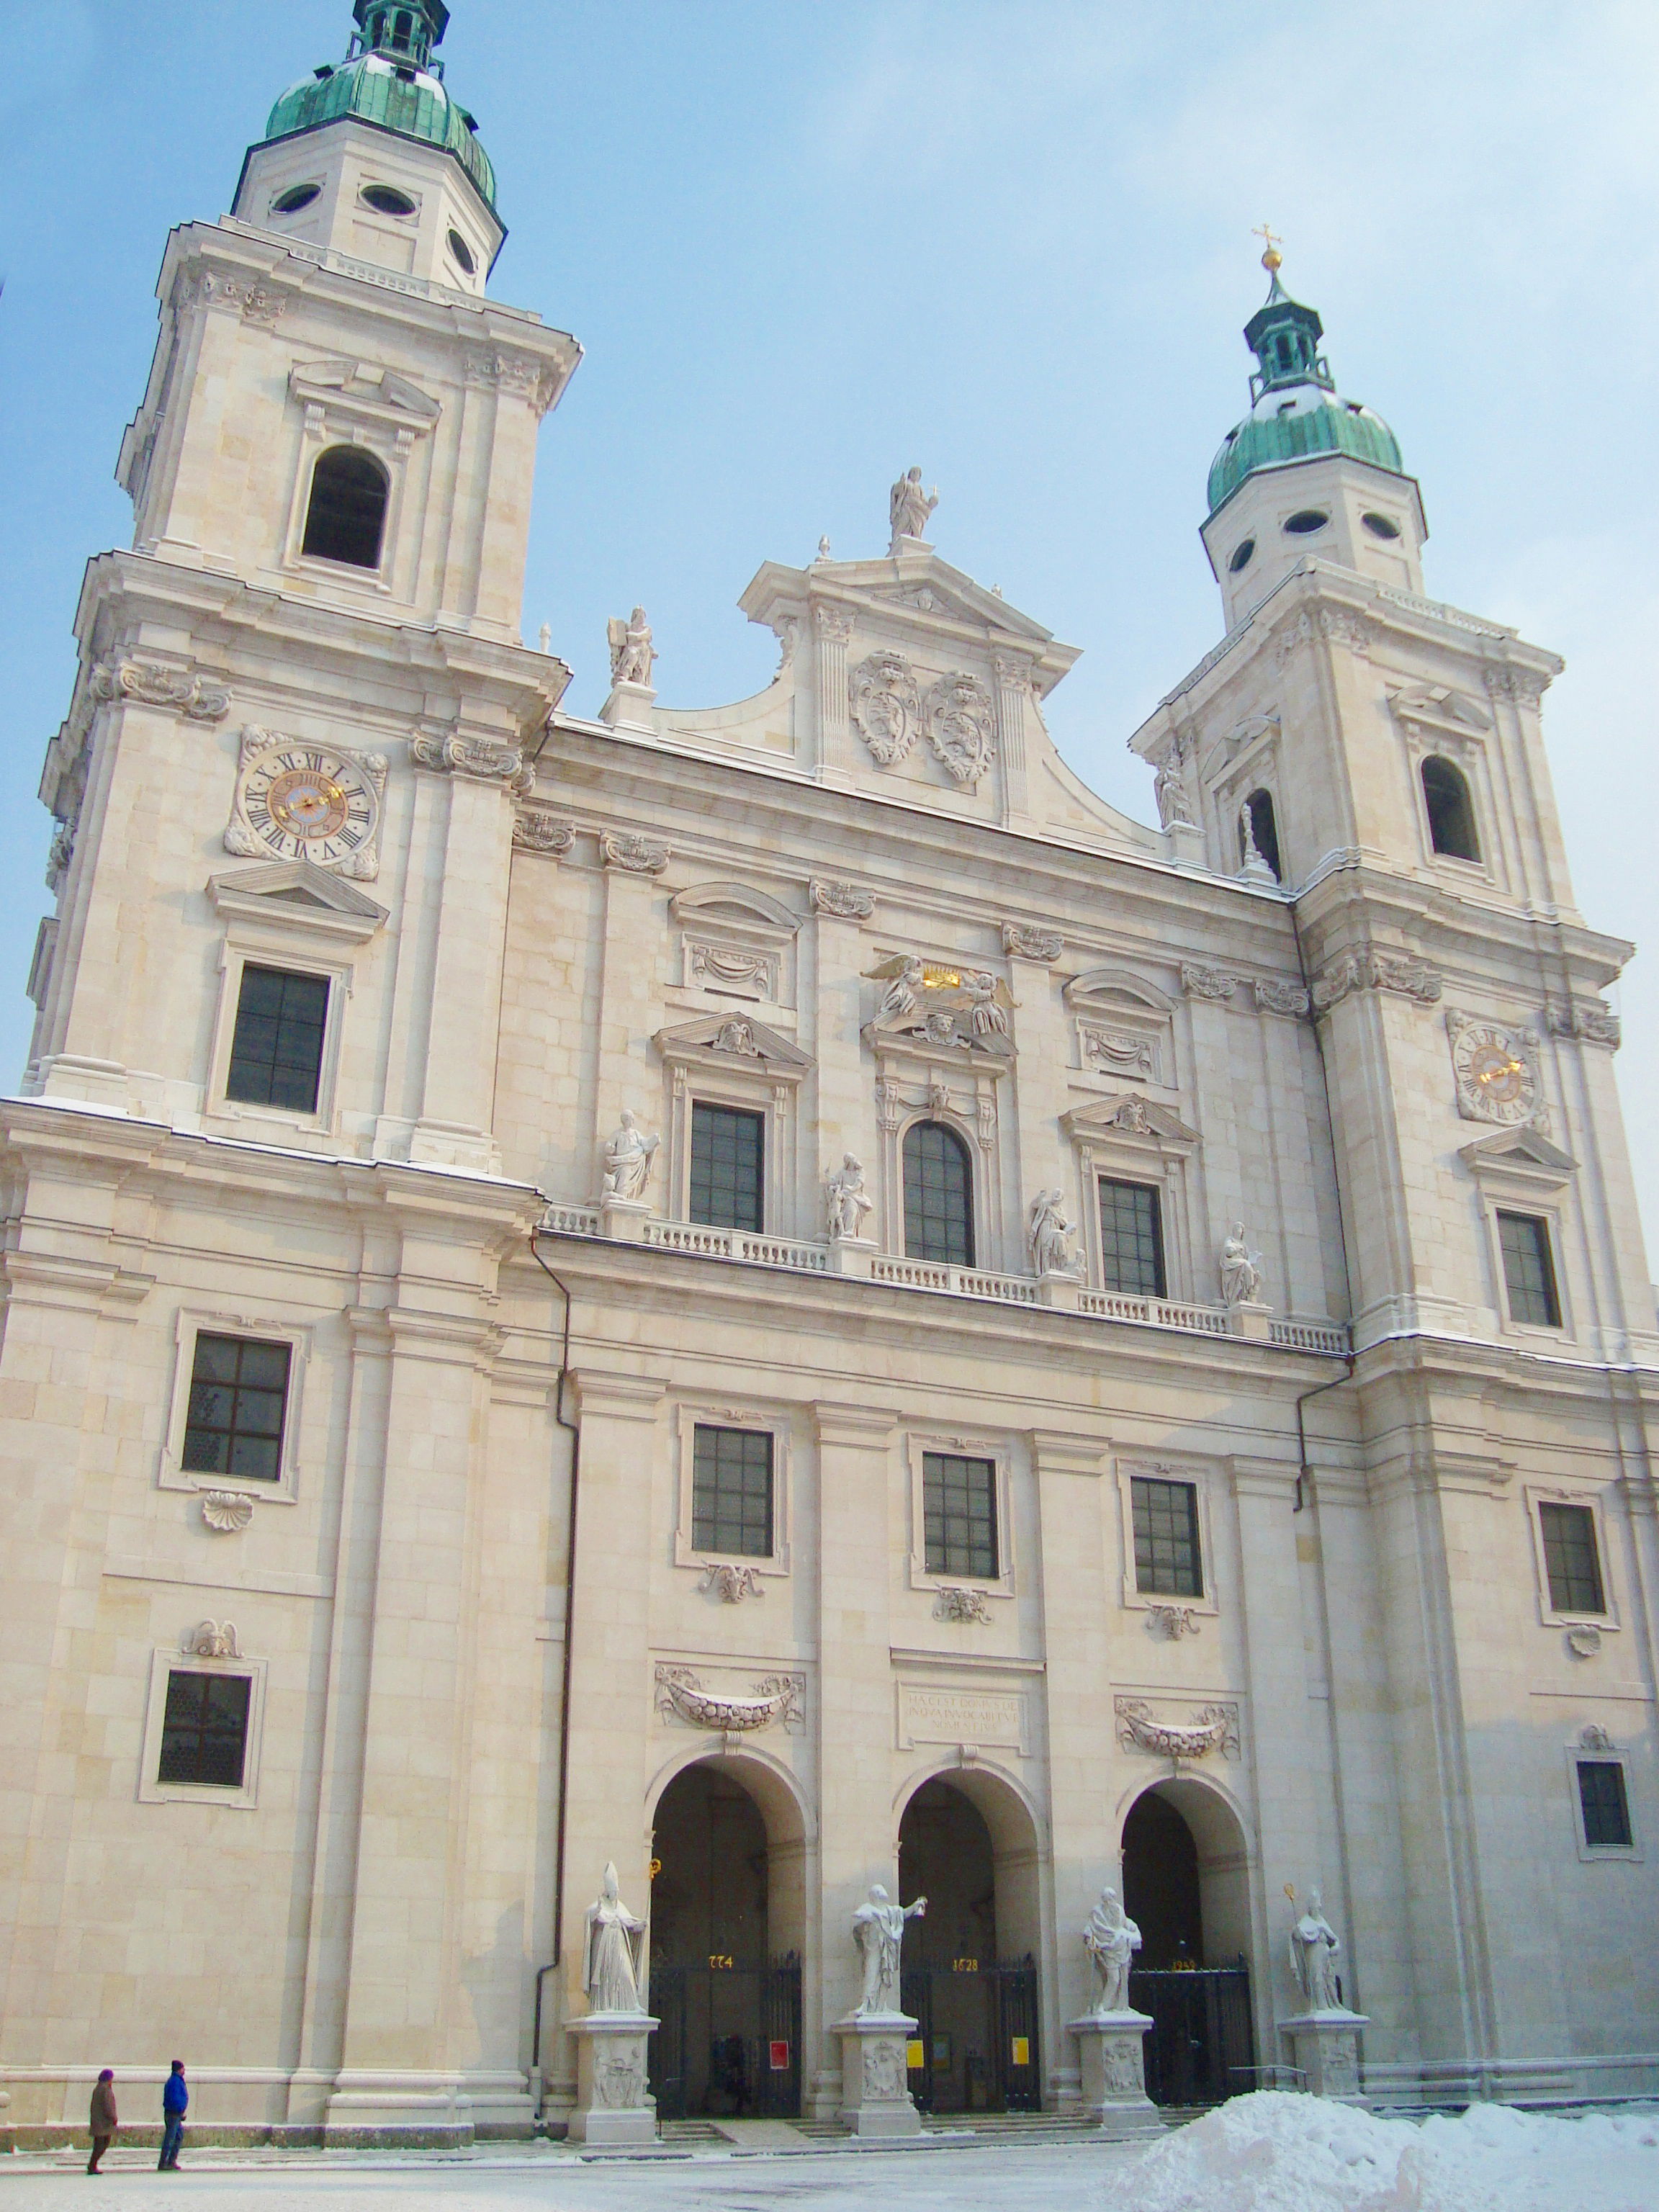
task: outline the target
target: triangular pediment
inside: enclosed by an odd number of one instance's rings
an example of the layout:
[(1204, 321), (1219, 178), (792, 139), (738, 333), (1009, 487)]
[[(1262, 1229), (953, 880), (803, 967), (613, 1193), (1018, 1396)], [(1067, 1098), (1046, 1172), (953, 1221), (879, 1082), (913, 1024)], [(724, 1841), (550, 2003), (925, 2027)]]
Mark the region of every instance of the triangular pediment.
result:
[(813, 1065), (811, 1058), (781, 1033), (746, 1015), (720, 1012), (658, 1031), (653, 1040), (663, 1058), (761, 1071), (776, 1080), (796, 1081)]
[(1072, 1109), (1062, 1116), (1062, 1124), (1073, 1140), (1090, 1138), (1138, 1139), (1162, 1145), (1192, 1146), (1199, 1143), (1198, 1133), (1188, 1126), (1172, 1108), (1132, 1091)]
[(429, 428), (440, 419), (442, 404), (410, 380), (390, 369), (340, 356), (295, 364), (289, 372), (289, 388), (296, 398), (319, 404), (341, 406)]
[(1459, 1155), (1473, 1172), (1500, 1170), (1519, 1173), (1532, 1181), (1555, 1185), (1564, 1182), (1577, 1170), (1578, 1163), (1571, 1154), (1534, 1128), (1522, 1126), (1462, 1146)]
[(1483, 703), (1446, 686), (1416, 684), (1390, 689), (1388, 703), (1398, 720), (1466, 732), (1487, 730), (1492, 726), (1492, 714)]
[(779, 617), (839, 609), (912, 634), (971, 631), (989, 648), (1022, 649), (1034, 659), (1046, 691), (1079, 658), (1079, 649), (1059, 644), (1048, 629), (932, 551), (857, 562), (818, 561), (804, 571), (770, 562), (763, 565), (738, 602), (750, 618), (775, 627)]
[(206, 889), (216, 911), (246, 921), (265, 919), (274, 925), (315, 928), (361, 939), (374, 934), (388, 920), (388, 910), (339, 876), (305, 860), (267, 862), (222, 872), (210, 878)]

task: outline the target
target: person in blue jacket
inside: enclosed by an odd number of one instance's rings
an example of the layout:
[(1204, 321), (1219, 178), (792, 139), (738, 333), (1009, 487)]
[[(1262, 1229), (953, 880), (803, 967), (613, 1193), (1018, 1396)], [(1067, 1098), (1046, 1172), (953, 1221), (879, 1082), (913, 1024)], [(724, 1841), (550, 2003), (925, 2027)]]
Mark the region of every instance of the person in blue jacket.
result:
[(174, 2058), (162, 2094), (164, 2124), (158, 2171), (176, 2170), (189, 2099), (184, 2063)]

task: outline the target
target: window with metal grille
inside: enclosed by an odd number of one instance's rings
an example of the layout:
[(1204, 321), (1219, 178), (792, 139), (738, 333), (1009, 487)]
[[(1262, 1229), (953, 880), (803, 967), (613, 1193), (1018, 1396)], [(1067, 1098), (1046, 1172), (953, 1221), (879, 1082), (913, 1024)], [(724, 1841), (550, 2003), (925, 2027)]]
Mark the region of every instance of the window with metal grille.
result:
[(697, 1424), (694, 1434), (693, 1502), (693, 1547), (700, 1552), (768, 1558), (773, 1552), (773, 1437), (769, 1433)]
[(161, 1784), (189, 1784), (240, 1790), (244, 1781), (252, 1684), (251, 1677), (178, 1669), (170, 1670), (157, 1779)]
[(692, 1117), (689, 1215), (694, 1223), (759, 1233), (764, 1227), (763, 1155), (765, 1117), (763, 1114), (694, 1102)]
[(200, 1332), (196, 1340), (181, 1464), (183, 1470), (271, 1481), (278, 1480), (291, 1354), (286, 1344), (252, 1341)]
[(999, 1575), (994, 1462), (991, 1460), (930, 1452), (923, 1455), (923, 1498), (926, 1571), (931, 1574), (957, 1575), (994, 1581)]
[(967, 1147), (957, 1133), (942, 1123), (926, 1121), (915, 1124), (906, 1134), (902, 1153), (906, 1256), (927, 1262), (968, 1267), (975, 1266), (971, 1166)]
[(1606, 1760), (1579, 1760), (1576, 1765), (1585, 1846), (1590, 1849), (1631, 1849), (1633, 1840), (1622, 1763)]
[(1551, 1604), (1557, 1612), (1602, 1615), (1606, 1608), (1593, 1511), (1589, 1507), (1544, 1502), (1538, 1507)]
[(1504, 1278), (1511, 1322), (1556, 1328), (1560, 1327), (1560, 1312), (1547, 1224), (1542, 1218), (1499, 1212), (1498, 1220)]
[(243, 968), (226, 1089), (228, 1100), (313, 1113), (317, 1109), (329, 989), (325, 979), (247, 965)]
[[(356, 447), (337, 447), (320, 453), (313, 468), (301, 553), (369, 570), (379, 568), (390, 486), (389, 473), (374, 456)], [(391, 196), (403, 204), (400, 212), (413, 213), (413, 204), (400, 193)]]
[(1167, 1292), (1162, 1237), (1160, 1194), (1156, 1188), (1103, 1178), (1099, 1182), (1103, 1285), (1106, 1289), (1127, 1294), (1163, 1297)]
[(1131, 1483), (1137, 1592), (1144, 1594), (1200, 1597), (1203, 1587), (1197, 1492), (1194, 1485), (1137, 1477)]

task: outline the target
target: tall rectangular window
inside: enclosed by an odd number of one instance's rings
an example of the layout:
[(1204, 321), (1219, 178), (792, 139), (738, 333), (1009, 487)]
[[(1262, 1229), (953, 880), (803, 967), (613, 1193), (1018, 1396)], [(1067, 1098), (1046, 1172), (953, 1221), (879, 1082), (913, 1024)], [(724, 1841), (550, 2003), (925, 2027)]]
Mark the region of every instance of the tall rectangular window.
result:
[(196, 1340), (181, 1463), (184, 1472), (214, 1474), (269, 1481), (278, 1480), (291, 1358), (290, 1347), (285, 1344), (258, 1342), (199, 1332)]
[(1167, 1291), (1162, 1237), (1160, 1193), (1153, 1187), (1103, 1178), (1099, 1182), (1103, 1285), (1106, 1289), (1127, 1294), (1163, 1297)]
[(161, 1784), (190, 1784), (240, 1790), (244, 1782), (252, 1685), (251, 1677), (174, 1669), (169, 1674), (157, 1781)]
[(1498, 1212), (1498, 1219), (1504, 1272), (1511, 1322), (1559, 1329), (1562, 1324), (1547, 1222), (1541, 1218)]
[(1585, 1846), (1589, 1849), (1630, 1849), (1633, 1843), (1623, 1767), (1620, 1762), (1582, 1760), (1576, 1765)]
[(993, 1581), (999, 1576), (999, 1551), (996, 1523), (995, 1464), (992, 1460), (928, 1452), (923, 1456), (923, 1497), (926, 1571), (931, 1574), (957, 1575)]
[(1131, 1483), (1137, 1590), (1142, 1594), (1202, 1597), (1203, 1587), (1197, 1492), (1195, 1485), (1136, 1476)]
[(763, 1230), (763, 1155), (765, 1118), (764, 1114), (693, 1102), (690, 1188), (690, 1213), (692, 1222), (758, 1233)]
[(693, 1502), (693, 1547), (698, 1551), (738, 1556), (769, 1557), (773, 1551), (773, 1437), (769, 1432), (744, 1431), (697, 1424), (694, 1434)]
[(1561, 1613), (1602, 1614), (1606, 1608), (1593, 1510), (1589, 1507), (1544, 1502), (1538, 1508), (1552, 1608)]
[(317, 1109), (329, 988), (325, 979), (249, 965), (243, 968), (225, 1095), (231, 1101), (314, 1113)]

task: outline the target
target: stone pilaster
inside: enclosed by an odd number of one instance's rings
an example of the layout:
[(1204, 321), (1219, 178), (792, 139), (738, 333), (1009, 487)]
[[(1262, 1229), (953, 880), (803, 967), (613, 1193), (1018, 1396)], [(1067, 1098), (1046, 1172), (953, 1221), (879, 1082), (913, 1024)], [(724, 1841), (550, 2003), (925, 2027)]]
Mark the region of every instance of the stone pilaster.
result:
[(817, 751), (813, 764), (819, 781), (847, 781), (844, 752), (848, 727), (847, 653), (852, 626), (850, 615), (841, 608), (818, 604), (811, 610), (816, 653)]
[(1029, 662), (1016, 657), (999, 654), (994, 658), (996, 714), (999, 749), (1001, 761), (1002, 819), (1007, 826), (1023, 826), (1030, 821), (1025, 714), (1031, 698), (1031, 669)]

